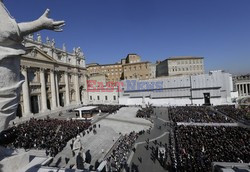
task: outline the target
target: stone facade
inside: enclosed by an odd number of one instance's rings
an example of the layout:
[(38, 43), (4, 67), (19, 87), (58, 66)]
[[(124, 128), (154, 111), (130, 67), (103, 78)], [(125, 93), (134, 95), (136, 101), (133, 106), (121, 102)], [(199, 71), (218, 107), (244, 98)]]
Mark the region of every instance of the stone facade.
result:
[(195, 75), (204, 74), (204, 58), (202, 57), (192, 57), (186, 56), (188, 57), (183, 56), (185, 57), (171, 57), (161, 62), (157, 65), (157, 70), (156, 68), (157, 73), (157, 77), (168, 76), (188, 75)]
[(121, 63), (110, 64), (100, 65), (97, 63), (88, 64), (87, 67), (88, 75), (90, 76), (93, 74), (101, 74), (105, 75), (108, 82), (110, 81), (117, 82), (121, 80), (128, 79), (143, 79), (143, 80), (155, 77), (155, 73), (156, 67), (149, 62), (141, 62), (141, 57), (136, 54), (128, 54), (126, 58), (122, 59), (121, 58)]
[(128, 54), (126, 58), (126, 62), (127, 64), (130, 63), (137, 63), (141, 62), (141, 59), (139, 55), (135, 54)]
[(250, 74), (246, 75), (244, 75), (236, 76), (234, 78), (234, 83), (236, 87), (236, 89), (238, 92), (238, 96), (241, 97), (245, 97), (250, 96)]
[(47, 112), (64, 107), (78, 105), (83, 103), (86, 104), (88, 99), (86, 88), (87, 85), (86, 80), (86, 75), (85, 58), (80, 48), (74, 49), (72, 53), (67, 52), (64, 44), (63, 49), (55, 48), (55, 40), (49, 41), (48, 37), (45, 44), (42, 42), (40, 34), (35, 41), (32, 34), (25, 39), (23, 43), (27, 50), (27, 54), (21, 57), (21, 74), (25, 77), (25, 81), (22, 87), (22, 92), (20, 98), (20, 103), (18, 116), (29, 116), (32, 114)]
[(123, 79), (127, 80), (128, 79), (139, 79), (141, 80), (150, 79), (152, 74), (151, 71), (151, 69), (150, 62), (135, 62), (137, 63), (132, 63), (124, 64), (123, 66), (124, 74)]
[(96, 63), (92, 64), (87, 65), (87, 69), (88, 75), (97, 74), (102, 74), (106, 76), (107, 80), (107, 81), (111, 81), (116, 82), (121, 80), (123, 71), (122, 65), (118, 63), (116, 64), (110, 64), (100, 65)]

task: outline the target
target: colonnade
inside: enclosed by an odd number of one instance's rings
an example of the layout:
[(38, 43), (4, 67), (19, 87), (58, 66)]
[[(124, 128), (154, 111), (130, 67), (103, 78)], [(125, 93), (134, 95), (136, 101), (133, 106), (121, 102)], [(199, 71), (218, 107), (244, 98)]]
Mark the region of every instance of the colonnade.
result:
[[(50, 110), (54, 110), (60, 108), (60, 96), (59, 98), (60, 89), (59, 76), (59, 72), (63, 74), (62, 76), (64, 79), (64, 83), (65, 87), (64, 92), (64, 97), (65, 99), (64, 104), (67, 106), (73, 104), (77, 104), (75, 105), (81, 104), (80, 95), (79, 75), (78, 73), (72, 73), (68, 72), (56, 71), (53, 69), (47, 69), (41, 68), (39, 69), (40, 83), (40, 108), (41, 112), (44, 112), (49, 111), (48, 106), (48, 101), (47, 85), (50, 89), (51, 101)], [(21, 112), (25, 115), (23, 116), (31, 114), (31, 95), (30, 82), (28, 76), (28, 68), (30, 67), (24, 66), (21, 67), (21, 72), (24, 77), (25, 80), (22, 86), (23, 106), (23, 112)], [(73, 84), (73, 88), (75, 92), (75, 96), (73, 101), (71, 98), (71, 84)], [(50, 74), (50, 79), (49, 77), (50, 82), (46, 83), (46, 73)], [(72, 81), (73, 83), (69, 80), (69, 75), (72, 76)]]

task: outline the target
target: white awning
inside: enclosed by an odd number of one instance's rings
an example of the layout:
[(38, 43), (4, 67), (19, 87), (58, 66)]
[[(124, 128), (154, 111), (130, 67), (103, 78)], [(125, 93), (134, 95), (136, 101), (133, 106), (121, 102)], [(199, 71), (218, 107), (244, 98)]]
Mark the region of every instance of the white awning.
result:
[(83, 107), (79, 108), (73, 110), (75, 111), (87, 111), (92, 110), (97, 108), (97, 106), (84, 106), (86, 107)]

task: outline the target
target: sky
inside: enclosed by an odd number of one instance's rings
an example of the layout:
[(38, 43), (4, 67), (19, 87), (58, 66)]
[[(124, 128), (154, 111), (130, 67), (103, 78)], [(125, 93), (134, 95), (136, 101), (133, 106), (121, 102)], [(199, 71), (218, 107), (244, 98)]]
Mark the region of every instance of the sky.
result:
[(169, 57), (174, 56), (201, 56), (205, 58), (205, 66), (206, 72), (213, 70), (224, 70), (233, 74), (243, 74), (250, 73), (250, 0), (5, 0), (4, 3), (13, 17), (19, 22), (31, 21), (38, 18), (48, 7), (51, 11), (50, 17), (56, 20), (66, 20), (66, 25), (63, 32), (42, 31), (41, 34), (44, 41), (47, 36), (56, 40), (56, 47), (61, 48), (63, 43), (65, 43), (68, 51), (72, 51), (73, 47), (81, 47), (85, 55), (86, 63), (93, 63), (106, 64), (118, 62), (130, 53), (135, 53), (141, 56), (143, 61), (150, 61), (154, 63), (158, 60), (164, 60)]

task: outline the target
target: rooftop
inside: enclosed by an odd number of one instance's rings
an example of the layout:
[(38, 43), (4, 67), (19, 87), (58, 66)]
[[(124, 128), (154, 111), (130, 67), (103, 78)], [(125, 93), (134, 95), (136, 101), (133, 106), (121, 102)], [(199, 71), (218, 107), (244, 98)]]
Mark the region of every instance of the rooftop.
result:
[(172, 56), (174, 57), (169, 57), (168, 60), (178, 60), (191, 59), (204, 59), (204, 57), (192, 56)]
[(75, 111), (87, 111), (92, 110), (98, 107), (96, 106), (86, 106), (84, 107), (83, 107), (75, 109)]

